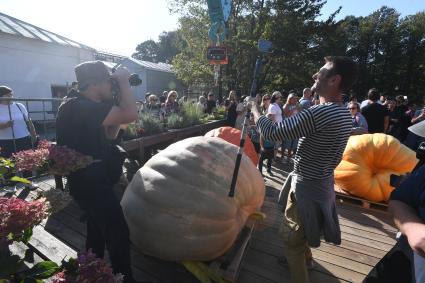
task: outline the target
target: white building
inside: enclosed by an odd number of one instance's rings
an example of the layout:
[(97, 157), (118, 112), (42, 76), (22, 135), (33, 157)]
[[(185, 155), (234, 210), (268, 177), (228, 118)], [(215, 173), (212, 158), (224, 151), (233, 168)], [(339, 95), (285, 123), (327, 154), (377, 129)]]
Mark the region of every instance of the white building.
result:
[[(15, 98), (36, 99), (58, 97), (63, 97), (72, 81), (75, 81), (74, 67), (79, 63), (90, 60), (97, 60), (108, 61), (108, 66), (112, 67), (117, 62), (121, 62), (133, 72), (137, 72), (143, 81), (142, 85), (134, 89), (136, 98), (143, 99), (146, 92), (158, 93), (167, 90), (183, 87), (177, 81), (170, 65), (161, 63), (157, 64), (133, 59), (122, 56), (99, 52), (93, 48), (87, 46), (4, 14), (0, 12), (0, 85), (6, 85), (13, 88)], [(42, 102), (29, 102), (29, 111), (43, 111)], [(46, 117), (41, 117), (46, 114), (32, 112), (32, 119), (54, 118), (50, 114)], [(58, 107), (50, 102), (44, 104), (46, 110), (51, 111)]]

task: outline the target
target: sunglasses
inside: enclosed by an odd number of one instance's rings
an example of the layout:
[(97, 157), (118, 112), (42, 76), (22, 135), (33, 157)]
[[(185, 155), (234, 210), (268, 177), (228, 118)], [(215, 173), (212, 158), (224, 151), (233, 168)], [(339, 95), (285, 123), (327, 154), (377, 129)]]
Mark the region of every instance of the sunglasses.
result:
[(347, 108), (350, 110), (357, 109), (356, 107), (349, 107), (351, 108)]
[(272, 98), (263, 98), (263, 100), (270, 100)]

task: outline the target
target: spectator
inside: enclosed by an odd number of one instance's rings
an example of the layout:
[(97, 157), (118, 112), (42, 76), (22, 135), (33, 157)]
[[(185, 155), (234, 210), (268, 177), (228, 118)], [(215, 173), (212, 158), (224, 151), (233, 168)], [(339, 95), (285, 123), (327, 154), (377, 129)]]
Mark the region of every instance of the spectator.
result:
[(401, 142), (405, 140), (407, 136), (408, 132), (407, 128), (411, 125), (411, 118), (405, 113), (408, 111), (407, 102), (407, 96), (398, 95), (397, 97), (396, 95), (396, 105), (395, 109), (397, 116), (399, 120), (399, 130), (398, 137)]
[(162, 112), (163, 110), (164, 115), (168, 117), (170, 114), (179, 112), (179, 106), (177, 102), (176, 102), (178, 95), (176, 91), (170, 91), (168, 94), (167, 99), (162, 107)]
[(236, 109), (238, 101), (237, 95), (235, 90), (231, 90), (229, 93), (228, 99), (225, 100), (225, 109), (227, 113), (226, 121), (226, 125), (231, 127), (235, 127), (236, 120), (237, 118), (237, 114)]
[(13, 90), (6, 86), (0, 86), (0, 146), (1, 149), (0, 154), (2, 157), (9, 158), (14, 153), (24, 150), (31, 149), (37, 138), (34, 126), (28, 115), (28, 112), (24, 105), (10, 100), (3, 100), (2, 98), (13, 98)]
[(262, 114), (265, 115), (267, 114), (268, 110), (269, 107), (271, 102), (271, 98), (270, 95), (266, 94), (262, 97), (260, 108)]
[(384, 94), (380, 95), (380, 98), (378, 102), (379, 104), (384, 105), (384, 104), (386, 101), (388, 96), (386, 95), (382, 95)]
[(235, 128), (242, 130), (246, 111), (246, 106), (244, 103), (244, 101), (245, 97), (242, 97), (238, 102), (238, 103), (236, 106), (236, 110), (237, 116), (235, 124)]
[[(416, 282), (425, 282), (425, 202), (423, 201), (425, 198), (425, 166), (422, 159), (417, 169), (404, 180), (391, 194), (389, 204), (389, 210), (393, 215), (395, 224), (399, 228), (401, 232), (407, 239), (409, 245), (413, 252), (413, 265)], [(425, 139), (425, 120), (409, 127), (409, 130), (416, 135)]]
[(352, 128), (351, 133), (352, 135), (356, 135), (368, 133), (368, 126), (367, 122), (365, 118), (360, 112), (360, 105), (356, 102), (349, 102), (348, 104), (348, 108), (350, 111), (351, 116), (352, 120)]
[(161, 108), (158, 97), (154, 94), (150, 94), (148, 98), (148, 102), (144, 107), (144, 112), (149, 114), (154, 118), (160, 120)]
[[(283, 107), (284, 117), (287, 118), (293, 117), (299, 113), (301, 107), (297, 102), (297, 98), (295, 94), (291, 92), (288, 96), (287, 101)], [(282, 144), (282, 154), (283, 160), (286, 156), (286, 162), (288, 163), (292, 161), (291, 159), (292, 159), (293, 154), (295, 154), (298, 142), (298, 139), (285, 139)]]
[(206, 100), (204, 96), (200, 96), (198, 100), (197, 105), (196, 105), (198, 110), (202, 113), (205, 113), (206, 111)]
[(260, 134), (256, 125), (255, 124), (253, 115), (251, 113), (250, 117), (248, 131), (248, 135), (250, 139), (254, 146), (256, 153), (259, 154), (261, 150), (260, 141)]
[(386, 104), (388, 110), (389, 116), (389, 125), (387, 133), (388, 134), (393, 136), (401, 141), (400, 136), (401, 124), (400, 119), (401, 121), (400, 112), (396, 111), (396, 101), (391, 97), (387, 97)]
[(159, 97), (159, 102), (161, 105), (166, 102), (168, 94), (168, 91), (163, 91), (162, 95)]
[(148, 92), (145, 94), (145, 98), (144, 103), (145, 105), (149, 103), (149, 98), (151, 94), (152, 93)]
[[(282, 122), (283, 118), (283, 114), (281, 106), (283, 102), (283, 97), (281, 93), (282, 92), (276, 91), (274, 92), (273, 92), (272, 96), (268, 110), (267, 115), (268, 118), (275, 123), (279, 123)], [(281, 143), (281, 141), (275, 143), (275, 148), (273, 156), (276, 157), (278, 152), (279, 147)]]
[(274, 155), (275, 149), (275, 143), (272, 141), (264, 138), (264, 136), (260, 135), (260, 147), (261, 151), (258, 166), (260, 173), (264, 176), (262, 169), (264, 160), (267, 160), (267, 172), (271, 177), (272, 173), (271, 169), (272, 161), (276, 155)]
[(208, 96), (206, 109), (206, 113), (210, 114), (213, 113), (213, 112), (216, 107), (216, 102), (214, 98), (214, 94), (213, 93), (209, 93)]
[(321, 235), (324, 235), (325, 240), (337, 244), (341, 244), (341, 236), (335, 202), (334, 180), (333, 171), (340, 162), (351, 132), (351, 119), (348, 111), (342, 102), (342, 92), (348, 91), (355, 82), (357, 75), (357, 65), (350, 58), (339, 56), (330, 56), (325, 58), (325, 64), (313, 77), (315, 82), (312, 88), (321, 96), (322, 104), (307, 109), (294, 116), (287, 118), (280, 123), (274, 123), (266, 117), (261, 116), (256, 106), (252, 103), (252, 111), (260, 132), (265, 138), (276, 142), (285, 139), (295, 139), (300, 138), (298, 149), (295, 158), (294, 171), (288, 177), (284, 190), (288, 195), (284, 218), (280, 231), (283, 243), (283, 249), (291, 274), (291, 281), (299, 283), (309, 282), (307, 266), (313, 267), (312, 255), (309, 246), (318, 247), (321, 242)]
[(310, 108), (313, 104), (312, 97), (312, 93), (310, 88), (305, 88), (303, 91), (303, 96), (299, 101), (299, 102), (302, 107), (302, 109), (306, 109)]
[(282, 102), (282, 94), (278, 91), (274, 91), (276, 92), (273, 92), (272, 96), (268, 110), (267, 115), (274, 123), (277, 123), (282, 122), (283, 119), (281, 106)]
[(389, 113), (385, 106), (378, 104), (377, 101), (379, 98), (379, 93), (375, 88), (371, 88), (368, 93), (368, 105), (361, 109), (361, 113), (366, 119), (368, 125), (368, 129), (369, 133), (385, 133), (388, 131), (389, 123)]

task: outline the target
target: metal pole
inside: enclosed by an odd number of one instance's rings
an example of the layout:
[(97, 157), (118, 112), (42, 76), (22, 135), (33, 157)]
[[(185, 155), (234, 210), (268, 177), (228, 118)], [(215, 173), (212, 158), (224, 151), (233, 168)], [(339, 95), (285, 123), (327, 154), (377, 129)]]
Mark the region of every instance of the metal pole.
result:
[[(13, 141), (14, 151), (16, 154), (17, 149), (15, 137), (14, 126), (14, 122), (11, 127)], [(12, 121), (12, 118), (10, 106), (12, 102), (11, 100), (10, 103), (8, 105), (8, 110), (10, 121)]]
[(219, 69), (218, 87), (218, 96), (219, 104), (221, 104), (223, 100), (222, 89), (222, 68)]
[(47, 138), (47, 133), (46, 118), (46, 111), (45, 102), (43, 99), (42, 103), (43, 115), (43, 129), (44, 133), (42, 134), (44, 134), (43, 138)]
[[(250, 118), (251, 111), (247, 108), (245, 117), (244, 118), (243, 127), (242, 129), (240, 143), (238, 151), (234, 170), (230, 189), (228, 196), (230, 197), (234, 197), (237, 178), (244, 147), (247, 131), (247, 124)], [(262, 55), (259, 55), (261, 56), (257, 58), (254, 72), (254, 76), (250, 92), (250, 97), (256, 97), (257, 79), (261, 65), (262, 59)]]

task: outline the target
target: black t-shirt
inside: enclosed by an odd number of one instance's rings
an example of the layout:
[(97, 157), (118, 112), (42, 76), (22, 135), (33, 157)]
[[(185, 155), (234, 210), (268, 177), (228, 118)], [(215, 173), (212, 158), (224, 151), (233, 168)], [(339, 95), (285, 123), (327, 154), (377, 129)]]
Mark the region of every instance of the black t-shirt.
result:
[(227, 105), (231, 104), (230, 105), (227, 111), (227, 121), (229, 126), (234, 127), (237, 117), (236, 107), (236, 103), (232, 101), (227, 101), (226, 99), (226, 103)]
[(216, 107), (216, 103), (215, 100), (207, 100), (207, 102), (206, 113), (207, 113), (211, 114), (213, 109)]
[(112, 104), (108, 103), (98, 103), (81, 96), (71, 99), (60, 106), (56, 122), (57, 140), (58, 145), (64, 145), (86, 155), (90, 155), (95, 159), (102, 159), (110, 146), (109, 142), (106, 138), (104, 128), (102, 124), (104, 120), (112, 108)]
[(368, 132), (371, 133), (383, 133), (384, 131), (384, 118), (389, 115), (389, 113), (386, 107), (381, 105), (377, 103), (371, 103), (361, 109), (361, 112), (366, 119), (368, 124)]

